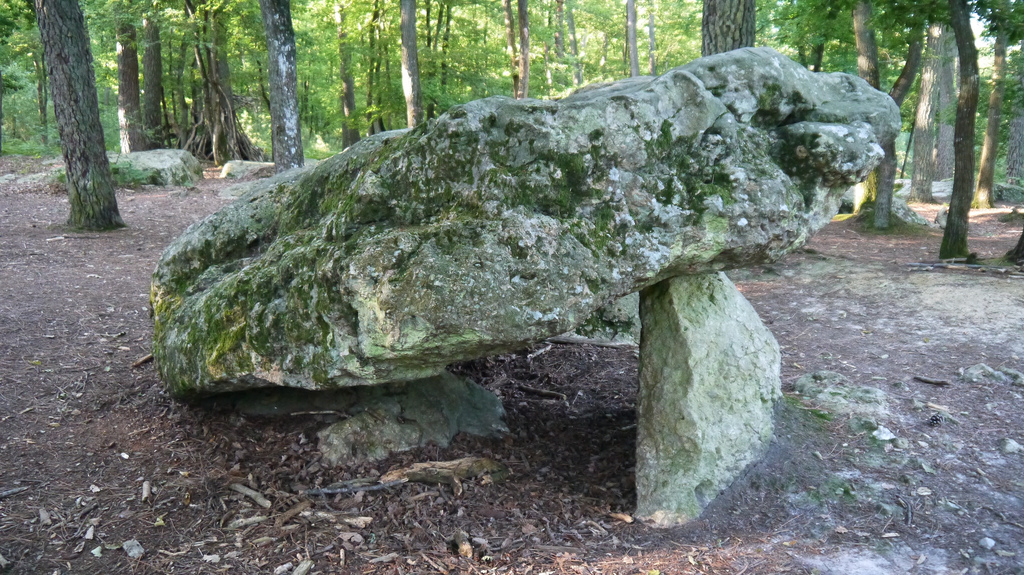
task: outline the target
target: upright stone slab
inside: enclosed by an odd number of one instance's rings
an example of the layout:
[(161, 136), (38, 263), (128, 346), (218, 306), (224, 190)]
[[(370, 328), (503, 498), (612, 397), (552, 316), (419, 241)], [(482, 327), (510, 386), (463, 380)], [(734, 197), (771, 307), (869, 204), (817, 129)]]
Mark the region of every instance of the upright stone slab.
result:
[(665, 280), (641, 292), (640, 382), (636, 481), (638, 496), (637, 515), (657, 526), (670, 526), (692, 520), (751, 463), (760, 458), (771, 440), (773, 429), (773, 403), (780, 395), (780, 351), (775, 339), (743, 296), (723, 273), (680, 277)]

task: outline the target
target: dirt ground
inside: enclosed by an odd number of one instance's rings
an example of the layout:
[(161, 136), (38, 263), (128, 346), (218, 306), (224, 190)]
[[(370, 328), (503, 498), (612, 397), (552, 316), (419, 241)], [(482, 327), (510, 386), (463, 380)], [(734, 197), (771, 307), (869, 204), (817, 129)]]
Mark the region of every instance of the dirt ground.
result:
[[(208, 178), (196, 188), (149, 188), (117, 192), (127, 229), (109, 233), (79, 233), (66, 230), (67, 199), (38, 183), (0, 185), (0, 571), (19, 574), (242, 573), (307, 573), (707, 573), (739, 575), (769, 573), (1024, 573), (1024, 453), (1003, 451), (1006, 438), (1024, 444), (1024, 388), (997, 381), (963, 382), (960, 370), (979, 363), (1024, 371), (1024, 276), (990, 271), (924, 269), (906, 264), (935, 261), (940, 231), (888, 236), (862, 232), (853, 221), (830, 224), (802, 250), (773, 265), (730, 273), (782, 345), (785, 400), (780, 403), (771, 453), (717, 499), (700, 520), (679, 529), (657, 530), (633, 521), (636, 365), (635, 350), (556, 344), (452, 367), (501, 396), (512, 433), (500, 440), (458, 436), (450, 448), (422, 448), (370, 465), (328, 469), (320, 464), (315, 437), (330, 415), (308, 413), (269, 420), (173, 402), (163, 391), (152, 364), (132, 365), (149, 353), (152, 330), (148, 302), (149, 277), (163, 248), (190, 224), (229, 203), (215, 194), (226, 182)], [(505, 482), (465, 481), (461, 495), (448, 486), (413, 483), (384, 490), (307, 498), (302, 490), (357, 478), (375, 478), (400, 465), (467, 456), (487, 456), (507, 465), (513, 473)], [(902, 441), (879, 441), (848, 416), (820, 411), (791, 391), (797, 377), (823, 369), (843, 373), (853, 385), (875, 386), (888, 394), (888, 411), (877, 420)], [(970, 245), (983, 258), (997, 257), (1015, 245), (1022, 223), (998, 221), (1007, 207), (973, 213)], [(0, 157), (0, 176), (43, 170), (39, 159)], [(449, 542), (459, 530), (467, 534), (473, 557), (455, 554)], [(239, 482), (268, 497), (269, 509), (229, 487)], [(564, 399), (523, 392), (524, 387), (559, 392)], [(938, 206), (914, 206), (931, 220)], [(944, 387), (914, 377), (947, 381)]]

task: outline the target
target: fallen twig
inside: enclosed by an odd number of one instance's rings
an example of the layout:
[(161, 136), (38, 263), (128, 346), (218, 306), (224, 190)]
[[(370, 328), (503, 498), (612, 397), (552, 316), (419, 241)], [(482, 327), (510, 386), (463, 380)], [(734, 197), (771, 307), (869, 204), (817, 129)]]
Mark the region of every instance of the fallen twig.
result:
[(248, 497), (264, 508), (270, 508), (272, 504), (263, 494), (244, 485), (237, 483), (229, 485), (229, 488), (243, 495)]
[(558, 392), (534, 388), (523, 385), (518, 385), (516, 388), (523, 392), (543, 397), (563, 401), (567, 399), (566, 395)]
[(0, 491), (0, 499), (3, 499), (9, 496), (17, 494), (28, 490), (31, 486), (24, 486), (9, 489), (8, 490)]
[(913, 379), (921, 382), (941, 387), (951, 386), (952, 384), (950, 381), (937, 379), (921, 376), (914, 376)]
[(140, 367), (145, 364), (151, 362), (154, 358), (152, 354), (148, 354), (137, 360), (132, 364), (132, 368), (136, 368)]
[(408, 481), (401, 478), (401, 480), (390, 481), (373, 485), (354, 486), (331, 488), (311, 489), (303, 491), (303, 494), (310, 496), (318, 496), (342, 494), (364, 491), (376, 491), (385, 489), (399, 485)]

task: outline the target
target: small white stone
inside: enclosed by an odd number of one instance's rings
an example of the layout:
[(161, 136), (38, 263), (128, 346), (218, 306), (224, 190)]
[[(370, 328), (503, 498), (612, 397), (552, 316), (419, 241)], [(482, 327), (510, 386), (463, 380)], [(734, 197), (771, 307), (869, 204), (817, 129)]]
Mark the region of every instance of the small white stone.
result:
[(1010, 454), (1017, 453), (1021, 452), (1024, 448), (1019, 443), (1014, 440), (1010, 438), (1005, 438), (1001, 445), (1001, 450), (1006, 454)]
[(890, 430), (884, 426), (879, 426), (872, 434), (875, 438), (881, 441), (890, 441), (896, 438), (895, 434)]
[(981, 547), (987, 550), (990, 550), (994, 548), (996, 543), (994, 540), (988, 537), (983, 537), (985, 538), (980, 539), (978, 543)]

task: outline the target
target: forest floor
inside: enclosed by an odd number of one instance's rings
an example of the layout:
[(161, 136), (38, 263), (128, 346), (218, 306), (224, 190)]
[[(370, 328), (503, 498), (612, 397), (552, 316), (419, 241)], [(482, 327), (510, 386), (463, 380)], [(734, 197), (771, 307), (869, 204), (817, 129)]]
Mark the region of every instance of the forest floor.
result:
[[(964, 381), (960, 371), (978, 363), (1024, 370), (1024, 278), (1009, 273), (915, 268), (908, 263), (936, 260), (939, 230), (884, 236), (863, 231), (852, 221), (831, 223), (802, 250), (775, 264), (730, 274), (780, 341), (785, 400), (780, 401), (775, 439), (768, 455), (718, 498), (698, 521), (677, 529), (652, 529), (634, 520), (636, 351), (576, 345), (545, 345), (456, 367), (503, 398), (511, 433), (502, 440), (458, 436), (449, 448), (426, 447), (371, 464), (329, 469), (320, 463), (315, 434), (327, 422), (321, 413), (262, 419), (186, 405), (166, 396), (151, 362), (132, 367), (150, 351), (152, 331), (148, 300), (150, 275), (164, 247), (190, 224), (229, 203), (215, 193), (227, 182), (207, 178), (196, 188), (149, 188), (117, 192), (127, 228), (106, 234), (67, 231), (67, 199), (38, 183), (0, 186), (0, 571), (21, 574), (224, 573), (296, 573), (313, 563), (309, 573), (716, 573), (1024, 573), (1024, 453), (1006, 453), (1005, 439), (1024, 444), (1024, 388), (1000, 380)], [(513, 472), (505, 482), (465, 481), (459, 495), (448, 485), (405, 484), (391, 489), (326, 497), (305, 497), (301, 491), (424, 461), (447, 460), (480, 455), (505, 463)], [(821, 370), (840, 372), (853, 384), (884, 390), (888, 405), (874, 418), (899, 439), (881, 442), (854, 417), (820, 410), (792, 391), (797, 377)], [(983, 258), (998, 257), (1015, 244), (1022, 222), (1000, 222), (1005, 207), (972, 213), (970, 246)], [(43, 170), (37, 159), (0, 157), (0, 175)], [(230, 487), (241, 482), (268, 498), (266, 510)], [(468, 535), (472, 558), (454, 553), (449, 542), (460, 531)], [(523, 387), (553, 390), (566, 399), (524, 394)], [(938, 206), (914, 206), (931, 220)], [(913, 379), (917, 376), (950, 383), (942, 387)]]

